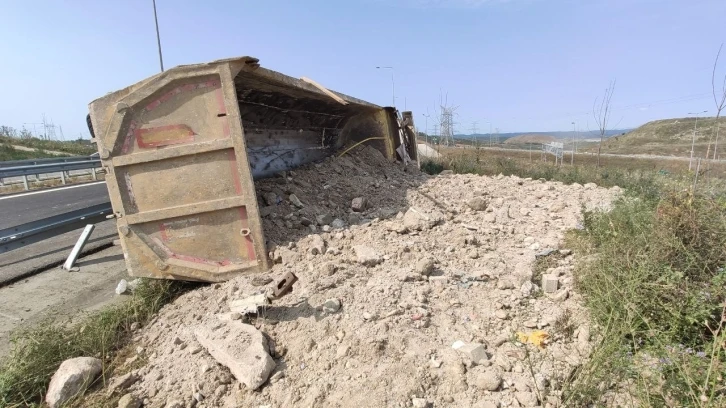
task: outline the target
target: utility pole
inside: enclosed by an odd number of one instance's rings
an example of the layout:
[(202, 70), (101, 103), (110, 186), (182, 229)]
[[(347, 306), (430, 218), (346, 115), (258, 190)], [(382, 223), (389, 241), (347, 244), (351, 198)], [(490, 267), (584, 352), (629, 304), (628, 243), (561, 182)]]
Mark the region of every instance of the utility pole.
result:
[(698, 115), (708, 112), (706, 109), (705, 111), (701, 112), (688, 112), (689, 115), (696, 115), (696, 123), (693, 124), (693, 137), (691, 140), (691, 160), (688, 161), (688, 171), (690, 171), (693, 166), (693, 150), (695, 146), (696, 148), (696, 128), (698, 125)]
[(571, 159), (571, 165), (574, 166), (574, 157), (576, 149), (576, 126), (575, 122), (570, 123), (573, 125), (573, 143)]
[(380, 69), (390, 69), (391, 71), (392, 91), (392, 107), (395, 107), (395, 71), (393, 67), (391, 66), (378, 66), (375, 68)]
[(428, 114), (428, 108), (427, 110), (427, 114), (423, 114), (423, 115), (425, 118), (425, 139), (427, 146), (428, 144), (428, 120), (430, 116), (430, 114)]
[(474, 121), (472, 124), (471, 133), (472, 131), (471, 144), (473, 148), (474, 146), (474, 142), (475, 136), (477, 132), (477, 121)]
[(489, 128), (489, 146), (492, 147), (492, 135), (493, 137), (492, 130), (492, 123), (490, 122), (485, 122), (488, 123), (490, 125)]
[(158, 21), (157, 15), (156, 4), (155, 0), (152, 0), (154, 15), (156, 31), (158, 49), (161, 72), (164, 72), (163, 60), (162, 55), (162, 51), (161, 47), (159, 30)]

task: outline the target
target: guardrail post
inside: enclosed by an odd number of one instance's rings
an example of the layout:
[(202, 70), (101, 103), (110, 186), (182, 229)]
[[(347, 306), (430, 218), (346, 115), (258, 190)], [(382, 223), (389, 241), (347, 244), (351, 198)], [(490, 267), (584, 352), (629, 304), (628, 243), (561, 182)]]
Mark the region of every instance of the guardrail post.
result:
[(94, 166), (91, 170), (92, 172), (92, 178), (95, 182), (97, 180), (97, 176), (96, 169)]
[(29, 190), (28, 179), (27, 175), (23, 175), (23, 180), (24, 188), (27, 192)]
[(67, 184), (66, 183), (66, 176), (64, 171), (61, 171), (61, 180), (63, 185)]
[(68, 257), (62, 268), (63, 269), (70, 271), (75, 263), (77, 259), (95, 227), (96, 226), (92, 224), (87, 224), (82, 233)]

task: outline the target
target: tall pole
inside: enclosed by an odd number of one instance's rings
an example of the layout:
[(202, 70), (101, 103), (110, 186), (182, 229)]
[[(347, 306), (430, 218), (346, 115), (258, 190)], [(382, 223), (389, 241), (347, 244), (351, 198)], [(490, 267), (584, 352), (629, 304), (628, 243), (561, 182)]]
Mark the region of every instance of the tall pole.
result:
[(573, 145), (571, 159), (571, 165), (574, 166), (574, 158), (576, 146), (576, 142), (575, 138), (576, 134), (576, 126), (575, 122), (570, 123), (573, 125)]
[(152, 0), (153, 5), (154, 15), (156, 30), (157, 42), (161, 72), (165, 71), (164, 70), (162, 52), (160, 40), (159, 28), (158, 23), (157, 13), (155, 0)]
[(395, 71), (393, 67), (391, 66), (378, 66), (375, 68), (380, 69), (389, 69), (391, 70), (392, 90), (392, 107), (395, 107)]
[(702, 113), (707, 113), (707, 110), (705, 110), (701, 112), (691, 113), (687, 113), (690, 115), (696, 115), (695, 118), (694, 128), (692, 140), (692, 146), (689, 163), (689, 171), (691, 171), (694, 154), (695, 141), (697, 130), (697, 125), (698, 115)]

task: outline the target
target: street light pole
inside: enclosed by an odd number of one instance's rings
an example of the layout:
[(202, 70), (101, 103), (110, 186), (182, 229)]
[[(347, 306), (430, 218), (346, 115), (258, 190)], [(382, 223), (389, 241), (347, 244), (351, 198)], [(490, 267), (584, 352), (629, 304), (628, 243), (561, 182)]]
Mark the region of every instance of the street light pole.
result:
[(152, 0), (154, 15), (156, 30), (157, 42), (161, 72), (165, 71), (164, 70), (163, 62), (161, 45), (160, 40), (159, 28), (158, 23), (156, 5), (155, 0)]
[(707, 110), (701, 111), (703, 112), (687, 113), (690, 115), (696, 115), (695, 118), (694, 128), (692, 140), (692, 146), (690, 158), (689, 163), (689, 172), (692, 168), (692, 164), (694, 153), (695, 141), (697, 129), (697, 125), (698, 115), (703, 113), (707, 113)]
[(375, 68), (380, 69), (391, 69), (392, 91), (393, 102), (392, 106), (395, 107), (395, 71), (393, 67), (391, 66), (378, 66)]
[(576, 126), (575, 122), (570, 123), (573, 125), (573, 146), (571, 158), (571, 165), (574, 166), (574, 156), (576, 149), (576, 138), (575, 140), (576, 134)]

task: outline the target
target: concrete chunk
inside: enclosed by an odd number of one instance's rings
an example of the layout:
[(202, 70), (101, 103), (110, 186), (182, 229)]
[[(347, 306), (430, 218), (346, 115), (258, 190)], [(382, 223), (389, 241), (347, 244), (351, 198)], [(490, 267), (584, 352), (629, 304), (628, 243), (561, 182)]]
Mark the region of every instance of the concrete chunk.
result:
[(355, 212), (364, 212), (367, 207), (367, 199), (363, 197), (357, 197), (352, 200), (351, 207), (351, 209)]
[(220, 322), (213, 320), (195, 327), (194, 333), (197, 340), (217, 362), (229, 368), (234, 377), (251, 389), (257, 389), (266, 381), (275, 367), (275, 363), (269, 354), (267, 339), (256, 329), (252, 326), (238, 321)]
[(382, 262), (383, 260), (374, 249), (363, 245), (358, 245), (353, 247), (356, 254), (357, 260), (360, 264), (371, 267), (376, 265)]
[(558, 289), (558, 285), (559, 281), (557, 275), (551, 274), (542, 274), (542, 288), (545, 293), (555, 293)]
[(248, 314), (256, 314), (260, 308), (270, 304), (270, 302), (265, 294), (259, 294), (257, 295), (251, 296), (241, 299), (233, 300), (229, 302), (230, 311), (233, 313)]
[(480, 364), (488, 360), (488, 356), (485, 347), (480, 343), (468, 343), (458, 348), (457, 350), (476, 364)]

